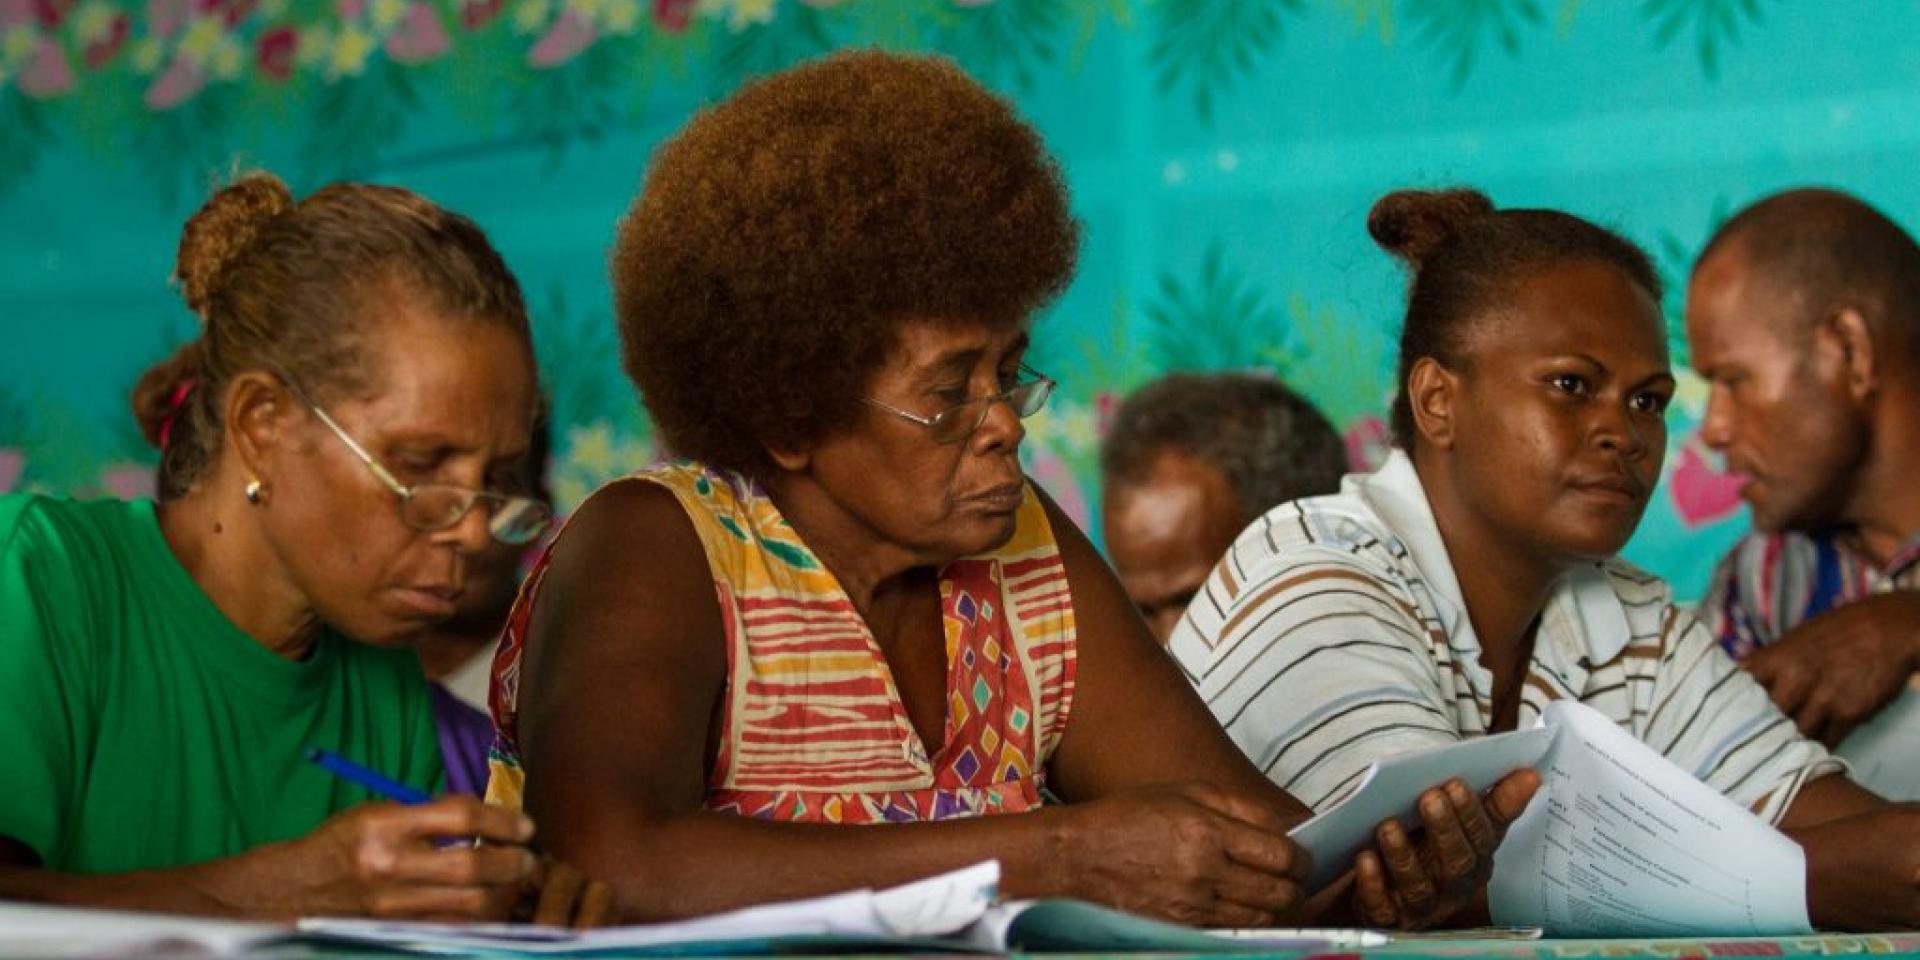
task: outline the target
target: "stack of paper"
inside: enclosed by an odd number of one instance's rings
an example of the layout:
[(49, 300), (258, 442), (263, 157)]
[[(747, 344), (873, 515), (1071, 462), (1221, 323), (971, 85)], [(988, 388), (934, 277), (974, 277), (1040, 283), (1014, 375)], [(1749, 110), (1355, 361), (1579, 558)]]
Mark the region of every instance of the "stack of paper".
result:
[(287, 939), (293, 934), (291, 926), (225, 921), (183, 916), (43, 906), (31, 904), (0, 902), (0, 958), (51, 958), (111, 956), (157, 953), (227, 955)]
[(869, 949), (912, 946), (939, 948), (938, 939), (958, 934), (981, 918), (995, 899), (1000, 873), (997, 861), (989, 862), (883, 891), (857, 890), (828, 896), (748, 908), (685, 921), (579, 931), (537, 926), (402, 923), (347, 919), (310, 919), (300, 922), (300, 932), (312, 939), (420, 953), (507, 952), (533, 956), (639, 953), (686, 955), (728, 953), (772, 953), (814, 945)]
[(1322, 950), (1340, 942), (1308, 931), (1226, 936), (1154, 921), (1071, 899), (996, 903), (999, 863), (990, 861), (923, 881), (881, 891), (864, 890), (740, 910), (694, 920), (576, 932), (557, 928), (426, 924), (324, 919), (303, 921), (299, 928), (307, 939), (420, 954), (505, 954), (546, 957), (608, 955), (694, 956), (853, 951), (980, 952), (1131, 951), (1268, 954)]

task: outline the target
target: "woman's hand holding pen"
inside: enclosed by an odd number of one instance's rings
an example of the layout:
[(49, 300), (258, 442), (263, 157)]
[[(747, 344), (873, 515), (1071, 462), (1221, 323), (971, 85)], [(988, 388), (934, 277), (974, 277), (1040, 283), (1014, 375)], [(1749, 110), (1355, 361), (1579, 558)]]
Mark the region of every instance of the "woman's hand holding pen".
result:
[[(531, 821), (520, 813), (466, 796), (446, 796), (421, 804), (371, 803), (336, 814), (308, 835), (288, 845), (288, 877), (300, 902), (289, 905), (293, 914), (474, 921), (507, 919), (523, 888), (536, 876), (538, 860), (525, 846), (534, 833)], [(484, 843), (440, 845), (437, 840), (475, 836)]]
[[(373, 803), (334, 815), (306, 837), (257, 851), (274, 860), (280, 896), (288, 899), (270, 912), (291, 916), (365, 916), (413, 920), (502, 921), (516, 918), (569, 926), (596, 926), (610, 920), (611, 898), (604, 884), (584, 878), (577, 870), (538, 857), (525, 847), (533, 834), (533, 823), (521, 813), (467, 796), (444, 796), (423, 804)], [(479, 843), (442, 845), (447, 838), (476, 838)]]

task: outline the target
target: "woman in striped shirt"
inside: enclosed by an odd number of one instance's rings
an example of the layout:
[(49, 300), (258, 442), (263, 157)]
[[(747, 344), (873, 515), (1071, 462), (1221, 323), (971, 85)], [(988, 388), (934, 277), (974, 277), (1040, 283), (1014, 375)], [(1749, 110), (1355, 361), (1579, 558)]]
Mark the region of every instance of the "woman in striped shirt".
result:
[[(697, 119), (661, 151), (622, 230), (612, 263), (627, 364), (668, 444), (693, 460), (651, 470), (591, 496), (532, 574), (503, 643), (492, 694), (500, 740), (489, 796), (537, 815), (545, 845), (608, 878), (628, 919), (673, 917), (840, 889), (896, 883), (990, 857), (1000, 859), (1007, 896), (1072, 895), (1188, 922), (1246, 927), (1300, 914), (1305, 858), (1284, 833), (1306, 810), (1247, 764), (1172, 667), (1084, 536), (1020, 471), (1021, 420), (1042, 407), (1053, 383), (1024, 366), (1029, 317), (1067, 282), (1078, 243), (1059, 176), (1033, 132), (1002, 102), (943, 61), (866, 53), (838, 55), (753, 84)], [(1531, 790), (1511, 788), (1490, 805), (1463, 791), (1440, 795), (1448, 860), (1415, 880), (1444, 890), (1475, 874)], [(1423, 919), (1450, 904), (1430, 896)], [(1042, 807), (1043, 789), (1069, 802)]]
[[(1613, 558), (1634, 530), (1657, 480), (1665, 447), (1664, 411), (1673, 390), (1656, 274), (1644, 253), (1613, 233), (1557, 210), (1498, 210), (1479, 192), (1403, 192), (1382, 198), (1368, 220), (1374, 239), (1413, 268), (1392, 423), (1399, 448), (1377, 474), (1348, 477), (1340, 493), (1276, 507), (1241, 534), (1177, 629), (1170, 648), (1234, 740), (1272, 780), (1318, 808), (1340, 800), (1372, 760), (1532, 723), (1549, 701), (1572, 697), (1600, 711), (1705, 781), (1792, 832), (1809, 848), (1811, 912), (1823, 924), (1877, 927), (1920, 921), (1913, 867), (1920, 859), (1914, 811), (1889, 807), (1839, 774), (1845, 768), (1797, 731), (1694, 617), (1673, 605), (1667, 584)], [(1371, 922), (1393, 923), (1397, 904), (1388, 895), (1364, 902)], [(1356, 869), (1364, 881), (1383, 871), (1374, 853), (1363, 853)]]

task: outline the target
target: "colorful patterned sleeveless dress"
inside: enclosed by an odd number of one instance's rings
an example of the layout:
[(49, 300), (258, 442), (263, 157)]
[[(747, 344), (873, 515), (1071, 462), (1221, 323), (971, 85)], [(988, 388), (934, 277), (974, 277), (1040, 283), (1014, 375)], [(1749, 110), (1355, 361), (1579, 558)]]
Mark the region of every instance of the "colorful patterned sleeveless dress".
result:
[[(722, 727), (706, 793), (706, 808), (772, 820), (851, 823), (908, 822), (1027, 810), (1039, 806), (1045, 765), (1066, 726), (1074, 689), (1075, 623), (1065, 570), (1042, 505), (1029, 487), (1011, 540), (995, 552), (950, 563), (938, 577), (947, 657), (945, 742), (929, 750), (912, 726), (881, 650), (844, 591), (756, 484), (736, 474), (682, 462), (635, 475), (673, 491), (702, 540), (724, 622), (729, 664)], [(491, 698), (496, 729), (488, 799), (518, 808), (524, 781), (516, 741), (519, 666), (532, 606), (548, 563), (544, 556), (533, 571), (512, 614), (496, 660)]]

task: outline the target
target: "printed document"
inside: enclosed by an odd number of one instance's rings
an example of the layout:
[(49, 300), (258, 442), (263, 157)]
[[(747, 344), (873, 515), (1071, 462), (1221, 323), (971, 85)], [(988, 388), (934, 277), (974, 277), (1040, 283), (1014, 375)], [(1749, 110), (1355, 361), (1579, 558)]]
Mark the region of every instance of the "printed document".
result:
[(1553, 937), (1776, 936), (1810, 933), (1806, 909), (1804, 855), (1800, 847), (1760, 818), (1697, 779), (1595, 711), (1574, 701), (1557, 701), (1544, 710), (1543, 724), (1558, 733), (1540, 768), (1543, 786), (1498, 849), (1488, 897), (1495, 923), (1539, 927)]

